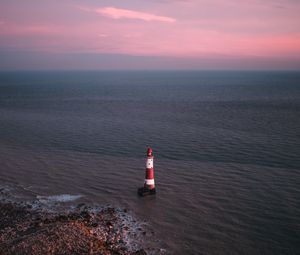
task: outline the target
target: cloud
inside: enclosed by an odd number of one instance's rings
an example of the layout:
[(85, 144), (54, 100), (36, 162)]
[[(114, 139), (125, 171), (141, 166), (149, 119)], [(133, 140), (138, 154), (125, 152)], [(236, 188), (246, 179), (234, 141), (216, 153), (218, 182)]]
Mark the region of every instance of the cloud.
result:
[(37, 24), (39, 25), (33, 24), (23, 24), (7, 22), (1, 22), (0, 20), (0, 24), (1, 28), (0, 31), (0, 35), (54, 35), (59, 34), (59, 33), (63, 28), (60, 26), (51, 25), (47, 24)]
[(97, 35), (100, 37), (101, 37), (105, 38), (110, 36), (107, 34), (101, 33)]
[(105, 8), (100, 8), (93, 10), (96, 12), (104, 16), (109, 17), (115, 19), (137, 19), (149, 22), (152, 21), (157, 21), (161, 22), (174, 23), (176, 20), (173, 18), (164, 16), (160, 16), (144, 12), (132, 11), (132, 10), (116, 8), (114, 7), (103, 7)]

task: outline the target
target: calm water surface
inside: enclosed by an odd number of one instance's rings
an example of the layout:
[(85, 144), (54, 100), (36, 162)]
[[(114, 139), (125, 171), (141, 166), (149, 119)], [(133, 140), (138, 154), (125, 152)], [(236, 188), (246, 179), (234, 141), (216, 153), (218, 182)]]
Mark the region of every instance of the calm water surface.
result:
[[(299, 254), (300, 247), (300, 73), (277, 72), (1, 72), (0, 77), (0, 184), (20, 188), (34, 196), (44, 196), (64, 194), (81, 195), (85, 202), (125, 207), (140, 220), (146, 220), (156, 234), (152, 245), (159, 245), (171, 254)], [(158, 192), (156, 197), (138, 198), (135, 190), (143, 184), (145, 163), (145, 150), (148, 145), (154, 148), (155, 160), (154, 164)]]

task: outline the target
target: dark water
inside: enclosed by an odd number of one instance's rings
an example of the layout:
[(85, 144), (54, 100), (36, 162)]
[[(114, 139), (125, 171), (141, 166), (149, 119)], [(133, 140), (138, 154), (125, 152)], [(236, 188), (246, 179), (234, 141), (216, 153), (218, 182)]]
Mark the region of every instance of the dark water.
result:
[[(172, 254), (298, 254), (300, 250), (300, 73), (274, 72), (11, 72), (7, 73), (1, 72), (0, 80), (0, 184), (18, 187), (37, 196), (44, 196), (64, 194), (81, 195), (86, 202), (103, 204), (108, 203), (127, 208), (141, 220), (146, 220), (155, 231), (156, 238), (162, 240), (162, 247)], [(155, 154), (155, 172), (158, 193), (156, 197), (138, 198), (135, 190), (143, 184), (146, 145), (152, 146)]]

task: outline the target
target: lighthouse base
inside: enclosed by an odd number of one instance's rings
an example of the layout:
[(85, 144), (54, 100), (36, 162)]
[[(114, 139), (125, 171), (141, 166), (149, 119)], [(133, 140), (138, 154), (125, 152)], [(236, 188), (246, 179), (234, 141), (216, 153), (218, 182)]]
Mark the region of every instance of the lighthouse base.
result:
[(137, 191), (140, 196), (155, 195), (156, 193), (156, 189), (154, 188), (155, 189), (150, 189), (143, 187), (141, 189), (140, 187)]

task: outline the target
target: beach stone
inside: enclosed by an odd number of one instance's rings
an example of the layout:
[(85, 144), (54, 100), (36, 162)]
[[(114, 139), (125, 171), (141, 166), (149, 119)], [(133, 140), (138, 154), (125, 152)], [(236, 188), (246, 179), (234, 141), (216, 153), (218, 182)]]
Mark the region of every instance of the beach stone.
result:
[(147, 255), (146, 251), (143, 249), (137, 251), (133, 253), (131, 254), (133, 255)]
[[(0, 203), (0, 254), (10, 255), (17, 254), (27, 255), (50, 254), (63, 254), (67, 255), (76, 254), (118, 254), (122, 255), (131, 254), (126, 248), (126, 244), (123, 239), (123, 229), (120, 224), (121, 220), (117, 214), (115, 208), (107, 208), (98, 213), (94, 214), (86, 210), (78, 210), (62, 213), (55, 213), (36, 211), (30, 208), (10, 203)], [(142, 250), (138, 250), (136, 254), (147, 254)]]

